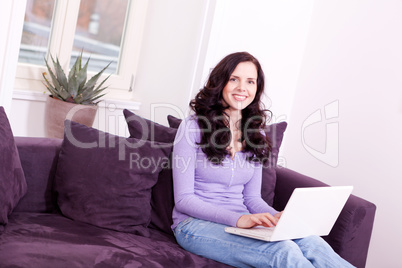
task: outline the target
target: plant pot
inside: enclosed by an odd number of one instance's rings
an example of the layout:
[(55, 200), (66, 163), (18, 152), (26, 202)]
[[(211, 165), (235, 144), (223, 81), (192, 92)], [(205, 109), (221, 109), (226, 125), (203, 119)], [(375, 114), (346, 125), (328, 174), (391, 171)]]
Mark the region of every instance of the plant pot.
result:
[(67, 119), (87, 126), (92, 127), (96, 114), (98, 107), (95, 105), (85, 105), (66, 102), (60, 100), (49, 96), (46, 102), (45, 111), (45, 129), (46, 137), (53, 138), (58, 138), (63, 139), (64, 135), (64, 121)]

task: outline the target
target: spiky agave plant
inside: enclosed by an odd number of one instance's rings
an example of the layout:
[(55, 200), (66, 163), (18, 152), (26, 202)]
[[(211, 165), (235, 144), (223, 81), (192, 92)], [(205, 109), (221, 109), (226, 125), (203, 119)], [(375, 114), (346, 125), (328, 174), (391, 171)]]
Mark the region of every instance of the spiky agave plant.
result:
[(54, 68), (54, 73), (45, 58), (45, 61), (47, 69), (51, 78), (51, 83), (46, 77), (46, 72), (42, 73), (45, 81), (44, 84), (52, 96), (63, 101), (79, 104), (90, 105), (96, 105), (101, 97), (106, 94), (101, 94), (108, 86), (102, 87), (110, 75), (108, 76), (97, 86), (96, 83), (102, 74), (108, 67), (110, 63), (104, 68), (90, 79), (87, 82), (87, 69), (89, 61), (89, 58), (84, 66), (82, 68), (82, 52), (77, 58), (69, 73), (68, 78), (66, 76), (57, 57), (56, 58), (56, 62), (52, 56), (51, 57)]

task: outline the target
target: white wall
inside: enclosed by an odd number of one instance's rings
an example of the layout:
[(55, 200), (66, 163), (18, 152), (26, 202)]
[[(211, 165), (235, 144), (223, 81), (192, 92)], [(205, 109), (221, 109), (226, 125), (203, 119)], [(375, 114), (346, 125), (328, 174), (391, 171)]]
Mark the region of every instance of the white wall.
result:
[[(402, 232), (402, 196), (400, 192), (402, 185), (402, 144), (401, 140), (402, 133), (402, 1), (391, 1), (369, 0), (361, 1), (340, 0), (336, 1), (315, 1), (307, 47), (305, 52), (291, 116), (282, 153), (286, 158), (288, 167), (326, 182), (333, 185), (355, 185), (354, 193), (376, 204), (377, 210), (374, 229), (368, 258), (367, 267), (402, 267), (400, 255)], [(322, 111), (322, 120), (314, 124), (308, 125), (315, 121), (312, 115), (318, 110)], [(332, 113), (334, 117), (325, 119), (324, 106), (332, 110), (327, 112), (327, 118)], [(302, 136), (304, 132), (305, 141), (303, 146)]]
[(0, 84), (0, 106), (4, 106), (6, 113), (10, 114), (12, 95), (12, 91), (14, 84), (14, 79), (16, 71), (19, 48), (19, 43), (21, 39), (25, 3), (26, 5), (26, 0), (22, 0), (20, 1), (7, 1), (2, 3), (2, 7), (0, 10)]
[[(231, 52), (245, 50), (255, 55), (262, 64), (268, 80), (266, 103), (274, 113), (274, 119), (285, 120), (289, 122), (281, 153), (282, 162), (288, 167), (333, 185), (355, 185), (354, 193), (376, 204), (377, 214), (366, 267), (402, 267), (402, 262), (398, 256), (398, 238), (402, 238), (400, 210), (402, 199), (398, 192), (402, 185), (400, 180), (402, 172), (401, 159), (402, 143), (396, 139), (402, 135), (402, 74), (402, 41), (401, 22), (402, 1), (383, 1), (377, 0), (359, 1), (259, 1), (220, 0), (217, 4), (203, 76), (204, 81), (209, 71), (221, 58)], [(323, 119), (313, 125), (319, 113)]]
[(246, 1), (242, 0), (218, 0), (206, 59), (202, 82), (206, 81), (209, 71), (227, 54), (240, 51), (246, 51), (252, 54), (260, 61), (266, 76), (266, 85), (264, 103), (273, 113), (273, 121), (288, 120), (290, 113), (299, 73), (308, 33), (313, 4), (314, 0), (306, 0), (302, 1), (292, 0), (277, 1), (257, 0)]
[[(144, 32), (142, 48), (134, 93), (136, 99), (142, 103), (141, 108), (138, 113), (146, 118), (150, 118), (162, 124), (167, 124), (166, 114), (182, 117), (186, 113), (193, 89), (198, 87), (200, 76), (195, 72), (197, 68), (203, 68), (203, 56), (206, 50), (211, 19), (209, 17), (213, 11), (215, 1), (195, 0), (190, 1), (186, 0), (155, 0), (149, 2), (146, 26)], [(152, 110), (153, 105), (159, 106)]]

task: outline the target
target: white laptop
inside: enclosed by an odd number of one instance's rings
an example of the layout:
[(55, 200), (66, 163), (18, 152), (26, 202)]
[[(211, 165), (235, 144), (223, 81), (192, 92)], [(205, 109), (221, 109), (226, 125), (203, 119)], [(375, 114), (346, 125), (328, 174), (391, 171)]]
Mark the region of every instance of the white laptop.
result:
[(312, 235), (324, 236), (329, 234), (333, 226), (353, 189), (353, 186), (332, 186), (328, 187), (318, 187), (296, 188), (292, 194), (276, 226), (271, 228), (259, 226), (247, 229), (232, 227), (226, 227), (225, 232), (267, 241), (278, 241), (282, 240), (303, 238)]

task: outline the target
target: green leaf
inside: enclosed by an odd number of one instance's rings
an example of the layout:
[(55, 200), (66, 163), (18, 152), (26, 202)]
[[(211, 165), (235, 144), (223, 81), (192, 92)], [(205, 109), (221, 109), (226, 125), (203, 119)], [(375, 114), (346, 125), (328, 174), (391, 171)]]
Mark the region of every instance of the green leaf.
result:
[(68, 77), (68, 81), (70, 81), (72, 76), (74, 76), (77, 68), (78, 63), (79, 65), (78, 59), (79, 58), (77, 58), (74, 64), (70, 70), (69, 73)]
[(79, 86), (76, 75), (73, 75), (70, 79), (69, 81), (67, 90), (72, 97), (74, 99), (78, 94), (78, 84)]
[(49, 65), (46, 59), (45, 58), (45, 63), (46, 65), (51, 78), (54, 86), (54, 88), (59, 89), (60, 87), (60, 85), (57, 79)]
[(42, 73), (43, 79), (44, 77), (45, 82), (43, 83), (50, 93), (52, 95), (58, 98), (59, 98), (59, 94), (58, 94), (56, 89), (52, 86), (46, 77), (44, 73)]
[(95, 86), (95, 85), (97, 81), (104, 71), (108, 68), (111, 63), (111, 61), (107, 66), (103, 68), (100, 72), (93, 76), (87, 83), (87, 84), (89, 87), (94, 86)]
[(49, 87), (45, 84), (44, 84), (47, 88), (51, 95), (57, 98), (59, 98), (58, 94), (56, 91), (55, 92), (53, 87)]
[(52, 56), (51, 56), (55, 70), (58, 82), (59, 82), (60, 86), (63, 86), (64, 88), (68, 88), (68, 82), (65, 74), (62, 68), (58, 59), (57, 57), (55, 62)]
[(100, 95), (96, 97), (91, 99), (91, 103), (93, 103), (97, 104), (100, 100), (98, 102), (94, 102), (99, 99), (105, 95), (107, 94), (103, 94), (101, 95)]
[[(87, 69), (89, 58), (87, 62), (84, 66), (77, 74), (77, 78), (78, 88), (81, 89), (85, 86), (87, 78)], [(78, 89), (77, 92), (79, 91)]]
[(60, 87), (59, 94), (65, 101), (71, 97), (72, 97), (66, 89), (62, 87)]
[[(95, 89), (96, 90), (98, 90), (106, 81), (107, 80), (108, 80), (111, 75), (111, 74), (107, 76)], [(106, 86), (105, 89), (107, 88)]]

